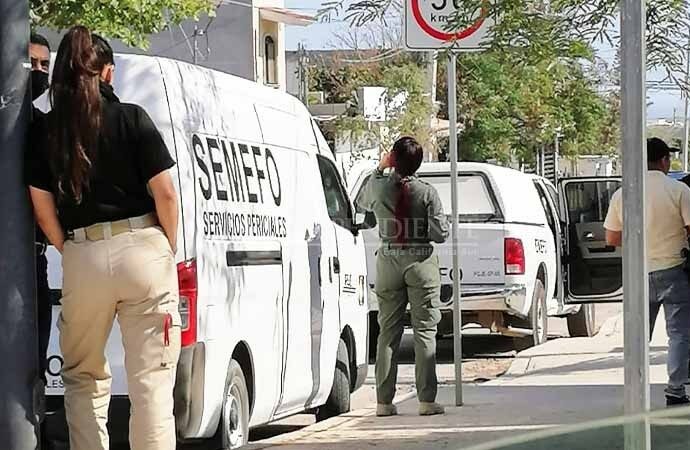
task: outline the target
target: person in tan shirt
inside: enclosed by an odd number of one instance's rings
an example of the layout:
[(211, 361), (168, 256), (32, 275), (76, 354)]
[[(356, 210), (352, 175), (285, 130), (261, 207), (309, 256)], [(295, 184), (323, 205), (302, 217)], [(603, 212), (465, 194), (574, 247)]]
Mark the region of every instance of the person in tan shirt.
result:
[[(650, 327), (651, 336), (661, 306), (663, 304), (669, 341), (669, 350), (667, 366), (669, 381), (665, 392), (668, 406), (690, 404), (684, 385), (688, 380), (690, 345), (690, 285), (687, 274), (683, 269), (683, 250), (688, 248), (688, 233), (690, 229), (690, 187), (667, 176), (671, 166), (670, 157), (671, 150), (663, 140), (656, 138), (647, 140), (648, 156), (648, 165), (646, 197), (646, 221), (647, 259), (649, 275)], [(614, 246), (622, 246), (623, 217), (622, 212), (622, 191), (618, 190), (612, 197), (604, 225), (608, 244)]]

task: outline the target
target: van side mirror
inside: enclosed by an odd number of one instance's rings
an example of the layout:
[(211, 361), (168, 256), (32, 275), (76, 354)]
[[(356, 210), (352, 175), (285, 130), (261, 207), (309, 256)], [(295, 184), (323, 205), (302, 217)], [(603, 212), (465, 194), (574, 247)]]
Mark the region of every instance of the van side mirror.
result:
[(364, 225), (364, 221), (366, 220), (366, 214), (362, 213), (359, 213), (355, 214), (355, 226), (360, 227), (363, 225)]
[(369, 229), (376, 227), (377, 223), (376, 218), (373, 212), (366, 211), (365, 213), (361, 212), (356, 212), (354, 220), (354, 228), (358, 231)]
[(356, 213), (352, 225), (352, 232), (356, 234), (365, 229), (366, 229), (366, 214), (362, 213)]

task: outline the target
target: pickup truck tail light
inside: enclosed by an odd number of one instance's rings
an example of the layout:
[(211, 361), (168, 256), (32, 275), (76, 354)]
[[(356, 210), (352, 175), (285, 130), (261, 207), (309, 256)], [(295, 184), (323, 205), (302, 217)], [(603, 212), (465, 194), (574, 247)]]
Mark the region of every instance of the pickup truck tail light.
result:
[(525, 254), (523, 244), (520, 239), (512, 238), (505, 238), (504, 244), (505, 252), (505, 271), (506, 275), (525, 275)]
[(197, 339), (197, 295), (198, 291), (197, 274), (197, 268), (196, 259), (182, 262), (177, 265), (180, 298), (179, 305), (179, 310), (182, 322), (181, 331), (181, 341), (182, 347), (190, 346), (196, 343)]

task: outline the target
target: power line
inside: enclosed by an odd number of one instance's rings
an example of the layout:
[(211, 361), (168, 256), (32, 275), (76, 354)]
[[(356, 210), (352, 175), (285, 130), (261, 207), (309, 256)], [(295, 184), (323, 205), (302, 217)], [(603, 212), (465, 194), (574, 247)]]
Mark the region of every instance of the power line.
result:
[(399, 48), (395, 48), (384, 51), (383, 53), (372, 57), (364, 59), (343, 59), (342, 61), (346, 63), (368, 63), (384, 61), (384, 60), (392, 58), (399, 55), (403, 50)]
[[(170, 46), (162, 50), (156, 52), (153, 56), (161, 56), (165, 53), (181, 45), (190, 43), (188, 42), (198, 36), (206, 35), (207, 41), (207, 51), (209, 50), (208, 39), (208, 31), (215, 20), (215, 17), (211, 17), (207, 23), (204, 29), (200, 31), (196, 30), (192, 35), (189, 36), (188, 37), (181, 24), (178, 25), (184, 37), (184, 39), (174, 43)], [(172, 40), (172, 35), (173, 37), (171, 24), (166, 25), (170, 31)], [(194, 51), (190, 44), (190, 52), (194, 57)]]

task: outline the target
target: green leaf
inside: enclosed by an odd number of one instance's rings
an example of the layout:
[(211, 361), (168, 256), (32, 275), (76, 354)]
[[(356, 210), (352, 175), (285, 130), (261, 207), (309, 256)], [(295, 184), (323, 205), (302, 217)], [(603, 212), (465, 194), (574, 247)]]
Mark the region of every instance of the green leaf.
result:
[(31, 0), (32, 26), (43, 26), (63, 30), (78, 24), (85, 25), (95, 32), (110, 38), (122, 39), (126, 44), (140, 47), (145, 49), (148, 45), (148, 36), (163, 29), (165, 25), (178, 23), (186, 19), (195, 17), (203, 13), (211, 15), (215, 12), (214, 2), (210, 0), (111, 0), (107, 1), (97, 0)]

